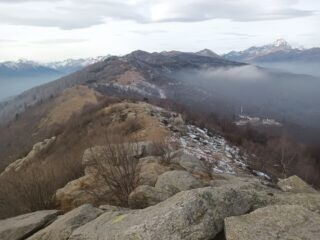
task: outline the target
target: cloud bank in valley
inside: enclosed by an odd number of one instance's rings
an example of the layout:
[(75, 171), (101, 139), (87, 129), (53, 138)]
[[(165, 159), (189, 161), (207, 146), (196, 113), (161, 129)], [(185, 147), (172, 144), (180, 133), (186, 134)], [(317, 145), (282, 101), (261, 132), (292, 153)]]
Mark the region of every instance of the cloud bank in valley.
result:
[(199, 78), (206, 79), (223, 79), (229, 81), (237, 81), (254, 82), (258, 82), (266, 80), (267, 76), (265, 72), (261, 71), (260, 69), (255, 66), (251, 65), (247, 65), (243, 66), (230, 68), (218, 68), (216, 69), (206, 70), (198, 72), (198, 74)]

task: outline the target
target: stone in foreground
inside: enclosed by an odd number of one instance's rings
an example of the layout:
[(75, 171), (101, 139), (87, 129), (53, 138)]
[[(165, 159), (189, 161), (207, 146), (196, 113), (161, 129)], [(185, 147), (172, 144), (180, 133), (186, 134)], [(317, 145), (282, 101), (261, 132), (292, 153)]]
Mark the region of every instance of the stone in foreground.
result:
[(155, 188), (160, 189), (166, 191), (168, 188), (173, 187), (177, 189), (179, 191), (183, 191), (203, 187), (203, 184), (193, 176), (193, 175), (186, 171), (175, 170), (173, 171), (166, 172), (159, 176), (155, 186)]
[(88, 204), (87, 204), (75, 209), (59, 218), (49, 226), (33, 235), (30, 239), (29, 237), (28, 240), (67, 240), (75, 229), (93, 220), (104, 212), (100, 209), (95, 208)]
[(75, 230), (68, 240), (94, 240), (98, 239), (119, 240), (200, 240), (206, 240), (213, 239), (223, 228), (223, 220), (229, 216), (240, 215), (246, 213), (250, 209), (251, 195), (232, 188), (218, 188), (206, 187), (208, 188), (195, 189), (188, 191), (181, 192), (161, 203), (142, 210), (134, 210), (126, 213), (116, 212), (108, 212), (103, 214), (91, 222)]
[(311, 240), (320, 239), (320, 215), (312, 212), (300, 206), (294, 205), (275, 205), (259, 209), (249, 214), (236, 217), (230, 217), (225, 219), (225, 234), (227, 240), (255, 240), (259, 239), (264, 240)]
[(277, 184), (280, 189), (285, 192), (302, 193), (317, 193), (317, 191), (297, 176), (295, 175), (285, 179), (279, 180), (278, 184)]
[(0, 220), (0, 240), (19, 240), (24, 239), (45, 226), (56, 218), (59, 212), (55, 210), (45, 210), (43, 211), (39, 211), (23, 215), (16, 217), (3, 220)]
[(168, 192), (161, 190), (157, 189), (157, 188), (146, 185), (142, 185), (138, 187), (129, 195), (129, 197), (128, 202), (130, 207), (134, 209), (141, 208), (145, 208), (149, 206), (155, 205), (167, 199), (172, 196), (172, 194)]

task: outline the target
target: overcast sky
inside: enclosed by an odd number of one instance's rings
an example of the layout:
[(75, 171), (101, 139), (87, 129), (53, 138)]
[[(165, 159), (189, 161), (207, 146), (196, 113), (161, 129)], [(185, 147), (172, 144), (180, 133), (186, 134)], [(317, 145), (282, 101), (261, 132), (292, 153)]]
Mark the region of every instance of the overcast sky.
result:
[(241, 50), (254, 45), (263, 45), (282, 37), (295, 47), (320, 47), (320, 0), (314, 0), (0, 0), (0, 61), (24, 58), (40, 61), (50, 61), (71, 58), (90, 57), (111, 54), (122, 55), (137, 49), (149, 51), (177, 50), (186, 51), (193, 51), (208, 48), (220, 54), (233, 50)]

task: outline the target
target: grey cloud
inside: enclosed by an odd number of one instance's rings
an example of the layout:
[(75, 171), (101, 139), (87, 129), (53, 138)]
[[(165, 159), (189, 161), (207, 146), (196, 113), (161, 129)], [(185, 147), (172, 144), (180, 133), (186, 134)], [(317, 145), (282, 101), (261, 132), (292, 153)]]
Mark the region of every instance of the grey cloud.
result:
[[(131, 20), (140, 23), (173, 22), (192, 22), (209, 20), (214, 19), (229, 19), (235, 21), (254, 21), (293, 18), (312, 15), (313, 11), (294, 9), (292, 4), (296, 3), (296, 0), (264, 0), (262, 5), (261, 1), (253, 0), (177, 0), (139, 0), (135, 3), (131, 3), (127, 0), (60, 0), (56, 1), (42, 0), (0, 0), (0, 22), (5, 24), (24, 25), (52, 27), (58, 27), (64, 29), (84, 28), (104, 23), (110, 19), (117, 20)], [(265, 8), (265, 6), (276, 6), (271, 8)]]
[(165, 33), (168, 31), (162, 30), (134, 30), (130, 32), (141, 35), (146, 35), (144, 36), (148, 35), (160, 33)]
[(0, 39), (0, 43), (14, 43), (19, 42), (17, 40), (7, 39)]
[(48, 39), (37, 41), (33, 41), (29, 43), (40, 44), (62, 44), (79, 43), (89, 41), (86, 39), (73, 39), (69, 38), (71, 39)]
[(239, 33), (237, 32), (224, 32), (226, 33), (222, 33), (222, 34), (234, 36), (243, 37), (257, 37), (260, 35), (254, 34)]

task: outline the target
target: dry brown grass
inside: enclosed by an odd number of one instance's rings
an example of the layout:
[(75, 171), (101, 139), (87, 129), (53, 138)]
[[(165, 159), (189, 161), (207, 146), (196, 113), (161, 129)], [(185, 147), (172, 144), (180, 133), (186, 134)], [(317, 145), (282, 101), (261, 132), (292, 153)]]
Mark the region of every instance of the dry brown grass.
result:
[[(84, 150), (94, 145), (104, 145), (106, 132), (120, 136), (124, 139), (135, 139), (135, 141), (152, 141), (156, 138), (169, 135), (167, 130), (162, 126), (157, 118), (150, 115), (150, 105), (143, 103), (133, 103), (129, 102), (117, 103), (118, 99), (106, 99), (97, 104), (85, 105), (79, 113), (72, 115), (66, 123), (58, 127), (55, 135), (57, 139), (47, 152), (37, 159), (33, 164), (23, 171), (0, 180), (0, 218), (12, 216), (31, 211), (49, 208), (53, 207), (51, 198), (56, 190), (64, 186), (68, 182), (79, 177), (83, 171), (81, 163), (82, 157)], [(33, 135), (32, 130), (38, 132), (37, 123), (43, 114), (36, 117), (34, 125), (36, 128), (30, 129), (29, 136)], [(28, 135), (20, 135), (27, 144), (28, 141)], [(33, 144), (32, 141), (27, 149), (29, 152)], [(25, 122), (22, 126), (27, 126), (29, 122)], [(20, 142), (15, 149), (19, 149)], [(48, 130), (53, 131), (51, 126)], [(28, 121), (33, 118), (27, 118)], [(44, 135), (38, 135), (39, 138)], [(52, 137), (53, 135), (44, 137)], [(41, 141), (45, 138), (37, 140)]]
[(156, 138), (152, 141), (153, 143), (153, 147), (154, 155), (160, 157), (160, 163), (164, 165), (169, 165), (171, 164), (171, 160), (175, 157), (173, 153), (174, 151), (171, 146), (165, 138)]
[(18, 172), (13, 172), (5, 176), (0, 179), (1, 184), (0, 193), (0, 219), (6, 218), (22, 214), (39, 210), (55, 208), (53, 197), (57, 189), (61, 188), (68, 182), (81, 176), (83, 172), (82, 166), (80, 161), (76, 161), (72, 158), (69, 158), (65, 161), (61, 161), (49, 164), (48, 163), (38, 164), (38, 163), (28, 168)]
[(84, 106), (91, 104), (97, 104), (98, 102), (97, 95), (98, 93), (91, 89), (85, 86), (79, 86), (75, 87), (65, 90), (62, 95), (55, 99), (54, 108), (50, 111), (46, 117), (42, 119), (39, 125), (40, 128), (57, 124), (61, 125), (65, 123), (70, 119), (73, 114), (80, 113)]
[[(120, 134), (125, 137), (127, 137), (141, 141), (153, 141), (155, 138), (158, 139), (168, 136), (169, 134), (168, 130), (161, 125), (157, 117), (151, 116), (149, 112), (152, 106), (148, 104), (139, 102), (140, 103), (125, 102), (115, 104), (102, 110), (100, 113), (105, 116), (109, 116), (111, 118), (111, 122), (109, 126), (109, 131), (113, 131), (118, 134)], [(129, 128), (133, 131), (124, 131)]]
[(131, 70), (129, 70), (127, 71), (118, 77), (117, 82), (123, 85), (127, 85), (132, 83), (141, 81), (145, 81), (144, 77), (139, 73), (135, 71)]

